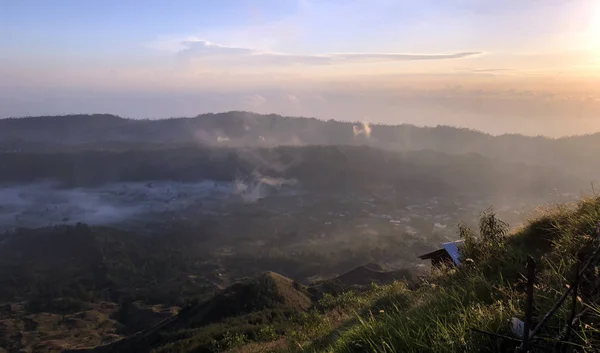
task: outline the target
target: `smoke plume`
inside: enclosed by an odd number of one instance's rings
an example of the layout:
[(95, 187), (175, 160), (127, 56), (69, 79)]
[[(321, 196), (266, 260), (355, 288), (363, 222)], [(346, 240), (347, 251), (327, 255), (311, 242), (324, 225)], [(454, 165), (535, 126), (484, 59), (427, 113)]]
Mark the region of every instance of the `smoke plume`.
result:
[(362, 122), (361, 125), (353, 125), (353, 132), (355, 136), (357, 136), (363, 134), (367, 137), (371, 137), (371, 131), (372, 129), (368, 122)]

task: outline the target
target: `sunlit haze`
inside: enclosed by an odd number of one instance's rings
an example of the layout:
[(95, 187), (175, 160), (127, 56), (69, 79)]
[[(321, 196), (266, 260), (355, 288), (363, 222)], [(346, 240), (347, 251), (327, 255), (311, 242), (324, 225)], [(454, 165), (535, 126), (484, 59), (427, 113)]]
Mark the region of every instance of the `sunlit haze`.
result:
[(0, 0), (0, 352), (134, 352), (357, 353), (600, 352), (600, 158), (600, 0)]
[(110, 113), (133, 118), (161, 118), (236, 110), (374, 123), (463, 126), (496, 134), (509, 133), (556, 136), (600, 132), (600, 2), (588, 0), (517, 0), (495, 1), (473, 0), (293, 0), (151, 1), (1, 0), (0, 5), (0, 117), (79, 113)]

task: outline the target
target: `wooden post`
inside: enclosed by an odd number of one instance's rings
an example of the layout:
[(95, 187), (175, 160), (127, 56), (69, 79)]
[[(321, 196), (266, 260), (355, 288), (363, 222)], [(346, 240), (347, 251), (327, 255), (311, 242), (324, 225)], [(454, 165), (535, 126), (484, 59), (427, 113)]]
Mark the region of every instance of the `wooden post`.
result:
[(530, 329), (532, 325), (531, 318), (532, 320), (533, 299), (533, 295), (535, 276), (535, 261), (529, 254), (527, 257), (527, 296), (525, 310), (524, 330), (523, 335), (523, 340), (521, 344), (520, 351), (523, 352), (529, 352), (530, 333)]
[[(573, 286), (570, 286), (563, 294), (559, 300), (555, 304), (550, 311), (549, 310), (546, 314), (538, 324), (533, 330), (531, 334), (531, 337), (535, 336), (545, 325), (548, 321), (560, 307), (564, 302), (573, 289)], [(598, 256), (600, 253), (600, 245), (596, 250), (588, 259), (584, 266), (580, 269), (578, 277), (579, 276), (585, 273), (585, 272)], [(600, 228), (600, 222), (599, 225)]]
[(558, 342), (556, 347), (556, 351), (560, 352), (567, 347), (565, 344), (569, 339), (571, 334), (572, 328), (576, 321), (577, 298), (578, 290), (580, 279), (580, 268), (582, 260), (582, 255), (578, 254), (578, 259), (575, 265), (574, 272), (574, 281), (572, 282), (573, 292), (571, 306), (571, 313), (569, 317), (566, 325), (560, 333), (558, 337)]
[(573, 293), (571, 307), (571, 314), (568, 321), (568, 328), (566, 333), (565, 340), (566, 342), (570, 338), (570, 334), (572, 330), (572, 323), (576, 315), (577, 301), (578, 290), (579, 284), (579, 276), (580, 262), (578, 261), (575, 266), (575, 280), (573, 284)]

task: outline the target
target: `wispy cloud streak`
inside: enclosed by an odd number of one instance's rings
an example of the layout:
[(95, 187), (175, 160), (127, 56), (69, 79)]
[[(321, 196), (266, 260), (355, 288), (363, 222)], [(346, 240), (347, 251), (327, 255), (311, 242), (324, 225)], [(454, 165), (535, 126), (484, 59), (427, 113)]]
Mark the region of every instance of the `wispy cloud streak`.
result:
[(179, 43), (183, 49), (178, 52), (179, 57), (190, 59), (219, 60), (219, 62), (226, 63), (242, 62), (246, 64), (279, 65), (327, 65), (361, 63), (393, 62), (398, 61), (433, 60), (440, 60), (457, 59), (484, 54), (478, 51), (451, 53), (417, 54), (405, 53), (334, 53), (312, 54), (295, 54), (263, 51), (246, 48), (220, 45), (203, 40), (187, 40)]

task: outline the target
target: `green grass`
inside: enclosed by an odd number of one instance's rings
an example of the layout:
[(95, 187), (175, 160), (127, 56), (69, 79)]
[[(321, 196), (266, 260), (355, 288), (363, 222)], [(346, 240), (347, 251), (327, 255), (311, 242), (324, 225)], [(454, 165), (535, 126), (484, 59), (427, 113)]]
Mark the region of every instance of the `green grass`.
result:
[[(336, 298), (324, 297), (321, 302), (326, 306), (360, 306), (361, 301), (370, 303), (368, 307), (357, 311), (357, 320), (352, 326), (341, 331), (320, 351), (345, 353), (358, 352), (513, 352), (515, 344), (471, 332), (472, 327), (509, 336), (508, 321), (512, 316), (524, 318), (524, 287), (525, 260), (528, 253), (537, 260), (537, 276), (534, 298), (534, 321), (539, 321), (561, 295), (572, 276), (572, 269), (578, 254), (591, 254), (596, 245), (593, 241), (596, 225), (600, 220), (600, 198), (587, 198), (575, 205), (559, 206), (543, 210), (523, 227), (512, 234), (507, 234), (507, 226), (496, 218), (493, 212), (487, 211), (482, 214), (478, 233), (461, 226), (461, 235), (466, 237), (465, 256), (472, 259), (474, 263), (454, 269), (442, 269), (433, 273), (425, 284), (413, 291), (397, 285), (380, 287), (356, 299), (352, 294), (345, 294)], [(600, 347), (597, 331), (591, 325), (583, 324), (571, 338), (571, 344), (597, 351)], [(564, 305), (551, 319), (543, 336), (556, 337), (568, 317), (568, 305)]]
[[(340, 353), (377, 352), (514, 352), (516, 343), (474, 333), (473, 328), (510, 336), (508, 322), (511, 317), (523, 318), (525, 302), (525, 266), (527, 255), (533, 256), (537, 263), (533, 317), (534, 323), (539, 321), (560, 296), (573, 276), (573, 267), (579, 255), (589, 256), (598, 245), (593, 236), (600, 218), (600, 198), (589, 198), (572, 205), (556, 206), (542, 210), (521, 228), (509, 234), (507, 224), (498, 219), (492, 210), (483, 211), (478, 230), (473, 230), (461, 225), (458, 232), (466, 241), (463, 249), (464, 265), (457, 268), (437, 268), (417, 288), (404, 282), (396, 282), (386, 285), (373, 284), (369, 290), (358, 292), (348, 291), (335, 295), (326, 293), (315, 303), (306, 288), (280, 275), (267, 273), (249, 282), (233, 286), (188, 313), (180, 325), (159, 334), (153, 352), (209, 352), (228, 351), (240, 353), (261, 352), (317, 352)], [(600, 295), (592, 293), (593, 288), (584, 286), (581, 293), (584, 303), (578, 304), (580, 310), (586, 305), (591, 306), (590, 315), (578, 326), (565, 347), (590, 352), (600, 351)], [(555, 338), (566, 323), (569, 312), (567, 303), (556, 314), (541, 333), (543, 337)], [(552, 347), (546, 343), (546, 347), (538, 347), (536, 352), (545, 352)]]
[[(299, 310), (280, 320), (251, 320), (247, 315), (234, 320), (244, 319), (246, 323), (221, 322), (210, 329), (178, 333), (184, 339), (163, 351), (180, 351), (184, 345), (200, 353), (202, 345), (208, 348), (211, 344), (201, 342), (200, 337), (212, 337), (212, 347), (217, 350), (235, 348), (233, 352), (319, 352), (342, 353), (375, 352), (514, 352), (515, 343), (475, 333), (470, 329), (475, 328), (510, 336), (508, 323), (511, 317), (524, 318), (526, 256), (532, 254), (537, 264), (533, 317), (534, 323), (539, 321), (560, 296), (573, 276), (573, 268), (579, 253), (588, 257), (597, 245), (593, 238), (600, 215), (600, 198), (589, 198), (572, 205), (565, 205), (539, 210), (538, 214), (521, 228), (509, 234), (508, 225), (498, 219), (492, 210), (483, 211), (478, 230), (471, 230), (464, 226), (459, 227), (460, 235), (466, 240), (463, 253), (464, 265), (457, 268), (437, 268), (416, 290), (402, 281), (386, 285), (374, 285), (365, 292), (348, 291), (337, 295), (325, 294), (310, 310), (304, 289), (277, 275), (269, 274), (257, 282), (265, 280), (269, 288), (286, 298), (286, 303)], [(592, 295), (589, 288), (582, 288), (582, 296), (587, 302), (578, 306), (581, 310), (586, 304), (591, 306), (590, 314), (571, 336), (566, 348), (579, 347), (580, 351), (600, 351), (600, 330), (596, 329), (600, 316), (599, 295)], [(540, 332), (544, 338), (556, 338), (568, 318), (568, 305), (564, 305), (549, 322), (546, 330)], [(537, 352), (544, 352), (553, 347), (546, 342), (544, 347), (538, 344)], [(269, 344), (277, 340), (286, 342), (276, 347)]]

